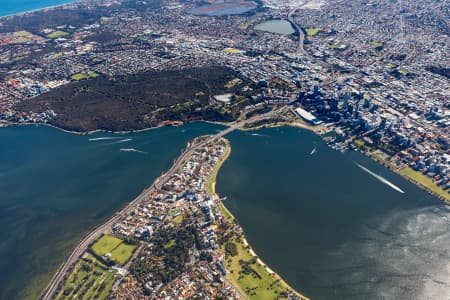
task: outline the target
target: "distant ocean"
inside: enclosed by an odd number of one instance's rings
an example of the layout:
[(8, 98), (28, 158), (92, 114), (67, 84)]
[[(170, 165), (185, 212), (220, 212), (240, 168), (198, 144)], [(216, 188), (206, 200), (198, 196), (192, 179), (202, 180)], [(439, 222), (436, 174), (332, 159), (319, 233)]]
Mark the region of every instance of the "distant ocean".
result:
[(0, 17), (25, 12), (57, 5), (61, 5), (74, 2), (77, 2), (77, 0), (0, 0)]

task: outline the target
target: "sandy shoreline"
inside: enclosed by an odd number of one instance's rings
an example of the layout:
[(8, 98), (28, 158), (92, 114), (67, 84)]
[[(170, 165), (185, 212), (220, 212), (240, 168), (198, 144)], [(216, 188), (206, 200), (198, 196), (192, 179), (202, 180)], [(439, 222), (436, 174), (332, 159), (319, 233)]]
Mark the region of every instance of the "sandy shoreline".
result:
[[(294, 294), (304, 300), (309, 300), (309, 298), (303, 295), (295, 289), (290, 286), (281, 276), (270, 268), (256, 253), (250, 245), (247, 240), (244, 233), (243, 236), (243, 244), (248, 247), (249, 251), (253, 256), (257, 258), (257, 263), (264, 267), (269, 274), (280, 280), (280, 282)], [(229, 211), (220, 199), (220, 198), (216, 193), (215, 189), (216, 183), (216, 179), (215, 177), (213, 183), (212, 181), (212, 186), (211, 190), (213, 199), (217, 201), (222, 204), (228, 213), (235, 219), (234, 215)], [(217, 167), (217, 174), (224, 163), (231, 153), (231, 147), (230, 143), (227, 139), (227, 147), (226, 152), (224, 156), (218, 164)], [(240, 288), (237, 285), (236, 288)]]

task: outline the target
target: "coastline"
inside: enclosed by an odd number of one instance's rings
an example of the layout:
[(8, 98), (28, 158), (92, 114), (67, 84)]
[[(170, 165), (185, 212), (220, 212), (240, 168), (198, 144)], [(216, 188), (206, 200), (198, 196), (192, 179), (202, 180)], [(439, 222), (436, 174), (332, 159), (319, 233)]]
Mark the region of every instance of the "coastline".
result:
[[(229, 157), (231, 153), (231, 145), (229, 140), (225, 139), (227, 145), (225, 153), (221, 159), (217, 164), (208, 181), (207, 190), (211, 193), (212, 197), (218, 204), (224, 218), (229, 220), (228, 222), (237, 220), (234, 216), (223, 203), (219, 196), (217, 194), (215, 189), (216, 183), (216, 179), (217, 175), (221, 168), (223, 164)], [(301, 299), (305, 300), (309, 300), (311, 299), (305, 296), (295, 289), (290, 285), (276, 272), (271, 269), (256, 253), (247, 240), (243, 232), (243, 243), (252, 255), (257, 258), (257, 263), (263, 267), (268, 273), (276, 279), (287, 289)], [(229, 279), (233, 284), (242, 294), (247, 295), (236, 282), (230, 276)], [(224, 215), (228, 214), (231, 218), (231, 221)]]
[(2, 19), (5, 19), (18, 16), (23, 16), (34, 13), (48, 10), (52, 10), (52, 9), (65, 7), (76, 3), (84, 2), (86, 0), (74, 0), (69, 2), (61, 4), (57, 4), (35, 9), (29, 10), (24, 11), (0, 16), (0, 21), (1, 23)]

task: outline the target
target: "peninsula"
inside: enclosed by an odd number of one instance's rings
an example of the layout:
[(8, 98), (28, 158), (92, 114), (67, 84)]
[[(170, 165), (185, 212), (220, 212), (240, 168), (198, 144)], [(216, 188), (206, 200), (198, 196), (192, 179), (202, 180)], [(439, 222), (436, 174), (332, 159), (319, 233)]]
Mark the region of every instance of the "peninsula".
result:
[(41, 299), (69, 299), (75, 296), (88, 299), (92, 298), (99, 299), (130, 297), (149, 299), (166, 297), (193, 296), (220, 299), (309, 299), (293, 289), (259, 259), (246, 241), (242, 228), (224, 206), (214, 190), (215, 177), (222, 163), (228, 156), (231, 150), (230, 143), (222, 136), (250, 122), (273, 117), (271, 112), (236, 124), (214, 135), (195, 138), (176, 161), (173, 166), (140, 195), (105, 223), (87, 235), (79, 244), (57, 272), (43, 294)]

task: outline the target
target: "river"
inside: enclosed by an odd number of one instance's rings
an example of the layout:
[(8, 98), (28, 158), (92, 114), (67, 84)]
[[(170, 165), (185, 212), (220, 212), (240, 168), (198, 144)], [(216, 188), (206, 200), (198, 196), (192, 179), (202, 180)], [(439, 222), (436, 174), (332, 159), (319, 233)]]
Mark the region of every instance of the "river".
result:
[[(315, 134), (302, 129), (282, 127), (251, 132), (235, 132), (229, 135), (233, 152), (218, 175), (217, 190), (223, 196), (228, 196), (226, 204), (238, 219), (255, 251), (276, 271), (301, 292), (316, 299), (357, 299), (384, 297), (388, 299), (442, 299), (441, 295), (449, 295), (450, 212), (447, 206), (398, 176), (357, 153), (342, 154), (330, 149)], [(70, 134), (44, 126), (0, 127), (0, 299), (35, 299), (73, 246), (91, 229), (100, 224), (121, 207), (131, 200), (171, 165), (188, 141), (196, 136), (217, 131), (220, 126), (200, 122), (177, 127), (169, 127), (122, 135), (99, 133), (87, 136)], [(358, 167), (357, 163), (385, 178), (406, 193), (402, 194)], [(317, 153), (309, 155), (315, 146)]]
[[(221, 127), (204, 123), (193, 123), (180, 127), (166, 127), (134, 134), (118, 135), (100, 133), (87, 136), (70, 134), (49, 127), (24, 126), (20, 127), (0, 128), (0, 299), (36, 299), (64, 258), (76, 244), (89, 230), (103, 222), (116, 211), (130, 201), (155, 180), (165, 170), (169, 169), (188, 141), (199, 135), (214, 133)], [(102, 137), (112, 137), (112, 139), (91, 140)]]
[[(317, 135), (304, 130), (285, 127), (261, 130), (255, 136), (250, 133), (236, 132), (229, 136), (232, 147), (231, 157), (224, 164), (217, 177), (217, 190), (220, 195), (229, 198), (224, 203), (239, 221), (256, 253), (273, 269), (284, 277), (292, 286), (313, 299), (448, 299), (450, 291), (450, 210), (448, 206), (385, 168), (356, 152), (342, 154), (327, 147)], [(402, 190), (404, 194), (359, 168), (356, 163), (360, 164)], [(313, 148), (317, 149), (316, 153), (310, 154)]]

